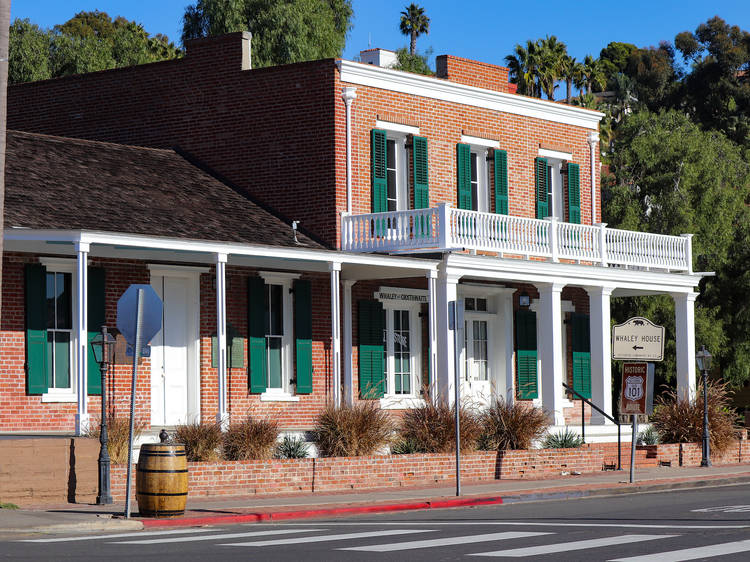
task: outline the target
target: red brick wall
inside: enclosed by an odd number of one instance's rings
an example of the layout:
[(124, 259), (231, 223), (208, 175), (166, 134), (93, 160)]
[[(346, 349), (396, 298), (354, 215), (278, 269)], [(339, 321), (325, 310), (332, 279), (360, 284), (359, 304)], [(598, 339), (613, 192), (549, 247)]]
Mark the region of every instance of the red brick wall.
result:
[(441, 55), (436, 58), (436, 74), (438, 78), (443, 78), (453, 82), (509, 93), (508, 68), (491, 64), (448, 55)]
[[(224, 461), (212, 463), (189, 463), (189, 496), (194, 497), (245, 495), (273, 495), (289, 493), (331, 492), (409, 486), (447, 485), (455, 480), (455, 454), (415, 454), (354, 457), (342, 457), (290, 460), (244, 461)], [(617, 443), (585, 445), (576, 449), (543, 449), (496, 452), (473, 452), (462, 455), (461, 476), (465, 481), (476, 482), (511, 479), (539, 479), (559, 476), (563, 473), (593, 473), (617, 462)], [(662, 458), (668, 456), (676, 445), (661, 445), (653, 447), (638, 447), (635, 465), (640, 468), (657, 466)], [(126, 467), (121, 465), (112, 468), (112, 493), (116, 500), (124, 499)], [(750, 463), (750, 457), (746, 452), (740, 461), (738, 444), (726, 455), (713, 459), (716, 464)], [(686, 450), (698, 450), (697, 464), (692, 455), (683, 466), (696, 466), (700, 464), (700, 444), (684, 444)], [(628, 443), (622, 450), (622, 467), (628, 467), (630, 460), (630, 447)]]

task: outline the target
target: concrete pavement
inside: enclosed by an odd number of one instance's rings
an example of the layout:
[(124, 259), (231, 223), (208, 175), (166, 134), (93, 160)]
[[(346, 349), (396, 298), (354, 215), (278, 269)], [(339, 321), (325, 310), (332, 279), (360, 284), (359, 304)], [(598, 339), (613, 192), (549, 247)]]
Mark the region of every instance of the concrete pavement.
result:
[(379, 489), (345, 493), (309, 494), (257, 497), (189, 498), (185, 516), (169, 519), (138, 519), (134, 493), (132, 507), (134, 515), (129, 521), (123, 518), (124, 502), (108, 506), (73, 504), (23, 506), (20, 510), (0, 509), (0, 537), (24, 533), (66, 533), (121, 532), (148, 527), (178, 527), (296, 519), (419, 509), (432, 509), (554, 499), (577, 498), (735, 484), (750, 484), (750, 465), (727, 465), (702, 468), (682, 468), (660, 467), (637, 469), (634, 483), (630, 485), (628, 470), (579, 475), (568, 475), (542, 480), (501, 480), (477, 483), (462, 482), (462, 496), (456, 497), (455, 485), (420, 488)]

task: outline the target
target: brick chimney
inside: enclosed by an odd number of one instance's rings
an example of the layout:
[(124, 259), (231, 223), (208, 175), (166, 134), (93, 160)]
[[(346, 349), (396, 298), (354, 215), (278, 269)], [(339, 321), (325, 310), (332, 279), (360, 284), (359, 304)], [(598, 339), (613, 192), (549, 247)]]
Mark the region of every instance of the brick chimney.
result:
[(252, 34), (246, 31), (223, 35), (207, 37), (185, 41), (186, 55), (185, 60), (191, 63), (223, 72), (227, 71), (248, 70), (252, 69), (251, 60), (251, 42)]
[(457, 83), (508, 93), (512, 90), (508, 81), (508, 68), (487, 63), (471, 60), (449, 55), (441, 55), (436, 58), (436, 76)]

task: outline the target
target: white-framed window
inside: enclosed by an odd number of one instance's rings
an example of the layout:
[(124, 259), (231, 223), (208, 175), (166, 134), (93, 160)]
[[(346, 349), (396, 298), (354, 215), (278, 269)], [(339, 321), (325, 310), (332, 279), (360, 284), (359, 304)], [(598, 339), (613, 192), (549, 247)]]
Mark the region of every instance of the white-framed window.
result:
[(282, 272), (259, 272), (260, 277), (264, 280), (264, 322), (266, 345), (266, 391), (259, 396), (262, 401), (296, 401), (300, 398), (292, 394), (294, 370), (293, 351), (293, 299), (291, 290), (293, 281), (301, 275)]
[(549, 217), (550, 215), (560, 220), (564, 220), (563, 187), (562, 167), (564, 162), (573, 160), (571, 153), (547, 149), (539, 149), (538, 156), (546, 158), (548, 175), (547, 196)]
[(387, 173), (387, 211), (393, 211), (406, 210), (409, 208), (408, 185), (408, 167), (406, 147), (406, 135), (402, 133), (395, 133), (391, 131), (387, 131), (386, 150), (387, 148), (387, 163), (386, 167)]
[(487, 297), (464, 297), (464, 354), (463, 369), (464, 380), (471, 381), (490, 381), (490, 364), (489, 347), (491, 327), (492, 323)]
[(76, 389), (76, 373), (78, 331), (76, 311), (78, 307), (76, 285), (77, 281), (76, 264), (74, 260), (55, 258), (41, 258), (40, 261), (45, 267), (46, 316), (47, 342), (46, 348), (47, 358), (48, 390), (42, 397), (42, 402), (77, 402)]
[[(422, 370), (422, 363), (421, 359), (422, 351), (421, 336), (422, 326), (419, 314), (421, 306), (419, 303), (411, 303), (384, 301), (383, 306), (385, 316), (384, 339), (384, 353), (386, 377), (386, 384), (385, 395), (381, 401), (381, 407), (408, 407), (415, 404), (414, 399), (421, 400)], [(407, 398), (407, 402), (402, 401)]]
[(472, 210), (483, 212), (488, 212), (489, 204), (488, 178), (487, 155), (487, 148), (472, 146), (470, 158), (471, 168)]

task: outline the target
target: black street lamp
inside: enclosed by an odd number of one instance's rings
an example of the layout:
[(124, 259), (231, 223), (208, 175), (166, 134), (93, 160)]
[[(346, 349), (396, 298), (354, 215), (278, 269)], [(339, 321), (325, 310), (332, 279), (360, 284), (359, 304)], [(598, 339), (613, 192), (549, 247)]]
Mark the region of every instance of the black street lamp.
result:
[(115, 340), (108, 331), (106, 326), (102, 326), (101, 332), (92, 339), (91, 344), (95, 360), (100, 365), (101, 377), (101, 414), (100, 437), (100, 452), (98, 461), (99, 473), (99, 493), (97, 497), (97, 505), (113, 504), (113, 500), (110, 490), (110, 460), (108, 449), (106, 391), (106, 378), (108, 367), (111, 362)]
[(707, 394), (707, 380), (708, 372), (711, 367), (712, 356), (703, 344), (696, 355), (698, 367), (702, 373), (703, 391), (703, 408), (704, 412), (703, 429), (702, 457), (701, 464), (702, 467), (711, 467), (710, 453), (709, 430)]

